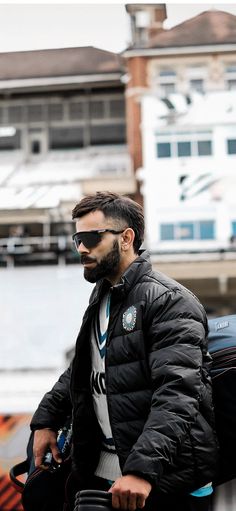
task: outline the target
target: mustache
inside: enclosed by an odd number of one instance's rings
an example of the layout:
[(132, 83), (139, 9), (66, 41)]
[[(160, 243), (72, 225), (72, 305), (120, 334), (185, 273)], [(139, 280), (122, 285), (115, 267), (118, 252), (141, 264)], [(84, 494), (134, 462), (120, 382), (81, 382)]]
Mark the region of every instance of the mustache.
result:
[(96, 259), (90, 257), (85, 255), (82, 255), (81, 258), (81, 263), (84, 264), (96, 262)]

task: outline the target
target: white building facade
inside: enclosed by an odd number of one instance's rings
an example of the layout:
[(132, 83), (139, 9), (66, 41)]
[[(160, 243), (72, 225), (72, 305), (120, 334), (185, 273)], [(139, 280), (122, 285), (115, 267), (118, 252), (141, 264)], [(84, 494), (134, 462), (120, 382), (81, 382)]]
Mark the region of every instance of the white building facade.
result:
[(161, 99), (153, 93), (148, 93), (142, 97), (142, 121), (143, 167), (137, 172), (142, 185), (146, 218), (147, 246), (151, 252), (168, 251), (199, 251), (226, 250), (233, 245), (236, 234), (236, 203), (235, 199), (236, 175), (236, 91), (211, 92), (204, 94), (196, 92), (187, 96), (180, 94), (170, 94), (167, 99)]

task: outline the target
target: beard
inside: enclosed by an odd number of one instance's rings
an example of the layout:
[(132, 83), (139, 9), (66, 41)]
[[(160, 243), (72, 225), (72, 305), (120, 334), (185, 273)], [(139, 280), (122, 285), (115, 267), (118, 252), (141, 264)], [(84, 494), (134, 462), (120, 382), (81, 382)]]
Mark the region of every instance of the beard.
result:
[[(103, 278), (109, 279), (109, 277), (114, 277), (118, 273), (120, 261), (120, 254), (118, 241), (114, 239), (113, 247), (111, 251), (105, 256), (101, 259), (100, 263), (97, 263), (96, 267), (91, 269), (89, 268), (84, 268), (84, 277), (89, 283), (94, 283)], [(82, 255), (81, 259), (81, 263), (86, 262), (94, 262), (94, 260)]]

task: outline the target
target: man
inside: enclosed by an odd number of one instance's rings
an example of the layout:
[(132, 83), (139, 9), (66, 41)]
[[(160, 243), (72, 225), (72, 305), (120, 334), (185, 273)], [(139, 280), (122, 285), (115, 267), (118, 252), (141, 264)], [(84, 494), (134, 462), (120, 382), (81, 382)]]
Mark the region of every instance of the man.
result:
[[(146, 251), (139, 251), (144, 235), (144, 221), (142, 208), (132, 200), (113, 193), (98, 192), (81, 200), (72, 212), (76, 223), (76, 231), (73, 238), (84, 268), (84, 277), (90, 282), (96, 283), (77, 339), (75, 355), (72, 366), (62, 377), (62, 393), (58, 387), (56, 393), (60, 411), (64, 408), (64, 401), (68, 402), (68, 387), (63, 381), (70, 381), (71, 401), (73, 408), (73, 457), (78, 488), (97, 488), (111, 491), (113, 508), (133, 511), (137, 508), (191, 511), (209, 509), (209, 496), (216, 463), (217, 444), (213, 428), (214, 423), (211, 396), (211, 386), (208, 374), (209, 357), (207, 349), (207, 322), (204, 308), (192, 293), (176, 282), (161, 273), (153, 271)], [(35, 448), (36, 464), (40, 464), (46, 444), (50, 446), (56, 460), (61, 460), (55, 444), (55, 433), (48, 428), (55, 429), (55, 400), (50, 394), (43, 400), (32, 421), (32, 427), (36, 432)]]

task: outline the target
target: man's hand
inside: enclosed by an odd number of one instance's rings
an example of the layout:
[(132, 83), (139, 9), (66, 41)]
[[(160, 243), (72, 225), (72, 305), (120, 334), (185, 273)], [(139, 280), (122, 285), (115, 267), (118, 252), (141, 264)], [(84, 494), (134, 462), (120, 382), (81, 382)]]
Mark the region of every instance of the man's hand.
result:
[(34, 431), (34, 437), (33, 450), (35, 461), (35, 466), (37, 467), (43, 465), (43, 459), (47, 451), (50, 450), (52, 453), (54, 459), (57, 463), (61, 463), (62, 461), (60, 452), (58, 448), (56, 440), (57, 440), (57, 435), (54, 431), (47, 428), (42, 429)]
[(131, 475), (126, 475), (117, 479), (109, 490), (112, 494), (112, 507), (125, 510), (133, 511), (137, 508), (142, 508), (145, 506), (145, 502), (151, 490), (152, 486), (148, 481), (137, 476)]

